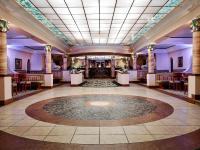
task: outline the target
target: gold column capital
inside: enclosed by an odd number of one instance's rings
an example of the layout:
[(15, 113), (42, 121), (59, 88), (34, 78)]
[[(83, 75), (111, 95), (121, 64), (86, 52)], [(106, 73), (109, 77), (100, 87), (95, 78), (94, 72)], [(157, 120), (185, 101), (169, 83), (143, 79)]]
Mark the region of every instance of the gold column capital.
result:
[(199, 32), (200, 30), (200, 17), (193, 19), (192, 22), (192, 32)]
[(147, 48), (149, 51), (153, 51), (153, 49), (155, 45), (156, 44), (151, 44), (147, 46)]
[(0, 19), (0, 32), (4, 32), (5, 33), (9, 30), (8, 23), (6, 20)]
[(50, 45), (45, 45), (45, 48), (46, 52), (51, 52), (52, 50), (52, 46)]

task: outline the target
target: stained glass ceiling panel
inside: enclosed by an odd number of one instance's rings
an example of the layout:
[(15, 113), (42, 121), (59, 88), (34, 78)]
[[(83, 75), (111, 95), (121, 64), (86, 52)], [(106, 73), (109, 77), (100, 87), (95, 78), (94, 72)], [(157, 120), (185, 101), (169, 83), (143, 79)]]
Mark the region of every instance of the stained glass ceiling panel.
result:
[(88, 44), (86, 45), (95, 44), (128, 44), (137, 42), (140, 38), (161, 20), (176, 7), (179, 6), (182, 0), (17, 0), (18, 3), (51, 31), (59, 38), (68, 44), (78, 45), (79, 44)]

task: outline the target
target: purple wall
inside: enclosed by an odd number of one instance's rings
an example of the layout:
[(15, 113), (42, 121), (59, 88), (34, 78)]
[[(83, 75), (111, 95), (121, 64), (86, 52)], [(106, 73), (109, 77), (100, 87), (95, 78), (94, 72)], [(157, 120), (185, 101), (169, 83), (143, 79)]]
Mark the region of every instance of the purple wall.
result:
[(43, 54), (32, 54), (31, 59), (31, 70), (42, 70), (43, 68), (43, 62), (44, 64), (43, 59), (44, 59), (43, 56), (44, 58)]
[(42, 65), (43, 67), (42, 60), (42, 54), (35, 54), (30, 52), (30, 53), (28, 52), (16, 50), (9, 48), (8, 49), (7, 55), (8, 57), (8, 67), (10, 72), (13, 72), (15, 69), (15, 58), (23, 59), (22, 60), (22, 70), (27, 70), (27, 62), (29, 58), (31, 62), (31, 70), (42, 70)]
[[(156, 69), (159, 70), (169, 70), (170, 66), (170, 58), (173, 58), (173, 66), (174, 70), (184, 69), (186, 70), (190, 68), (191, 67), (192, 59), (191, 61), (192, 55), (192, 48), (187, 48), (189, 49), (180, 50), (168, 53), (159, 53), (161, 54), (157, 53), (156, 56)], [(183, 67), (178, 67), (178, 57), (183, 57)]]
[(159, 70), (169, 70), (170, 63), (169, 58), (169, 57), (168, 53), (157, 53), (156, 56), (156, 69)]
[[(183, 49), (185, 50), (181, 50), (174, 52), (169, 53), (169, 58), (173, 58), (173, 66), (175, 70), (180, 69), (186, 69), (191, 66), (192, 60), (191, 61), (192, 53), (192, 49)], [(178, 57), (183, 57), (183, 67), (178, 67)]]

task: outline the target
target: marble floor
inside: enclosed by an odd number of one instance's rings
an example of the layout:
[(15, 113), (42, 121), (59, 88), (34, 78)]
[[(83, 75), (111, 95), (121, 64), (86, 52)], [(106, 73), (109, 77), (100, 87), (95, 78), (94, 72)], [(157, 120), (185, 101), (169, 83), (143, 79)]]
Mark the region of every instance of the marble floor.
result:
[[(144, 144), (148, 142), (164, 141), (172, 139), (175, 140), (173, 144), (181, 144), (180, 139), (176, 142), (176, 138), (182, 137), (194, 132), (200, 134), (200, 108), (199, 106), (159, 92), (136, 84), (132, 84), (128, 87), (112, 87), (102, 88), (78, 87), (72, 87), (64, 85), (48, 90), (42, 92), (15, 102), (0, 108), (0, 129), (2, 134), (9, 133), (9, 135), (14, 135), (20, 138), (30, 139), (39, 141), (61, 143), (66, 143), (68, 146), (73, 145), (86, 144), (92, 146), (111, 144), (116, 148), (116, 144), (125, 144), (129, 143)], [(166, 103), (172, 107), (173, 109), (172, 113), (153, 121), (144, 122), (126, 125), (114, 124), (108, 126), (104, 125), (94, 126), (85, 126), (80, 124), (72, 125), (47, 122), (35, 119), (27, 114), (25, 110), (31, 105), (44, 100), (59, 97), (86, 95), (94, 95), (97, 94), (104, 95), (104, 94), (145, 97)], [(195, 144), (196, 148), (200, 148), (200, 142), (198, 143), (190, 142), (191, 145)], [(2, 144), (0, 145), (0, 149), (4, 149)]]

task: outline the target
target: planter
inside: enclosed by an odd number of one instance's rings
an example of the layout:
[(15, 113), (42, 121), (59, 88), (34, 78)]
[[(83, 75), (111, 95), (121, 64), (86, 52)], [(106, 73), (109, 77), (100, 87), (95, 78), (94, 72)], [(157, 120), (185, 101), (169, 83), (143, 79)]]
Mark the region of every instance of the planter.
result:
[(117, 71), (117, 79), (116, 77), (117, 83), (118, 83), (123, 86), (129, 86), (129, 73), (123, 73), (119, 71)]

